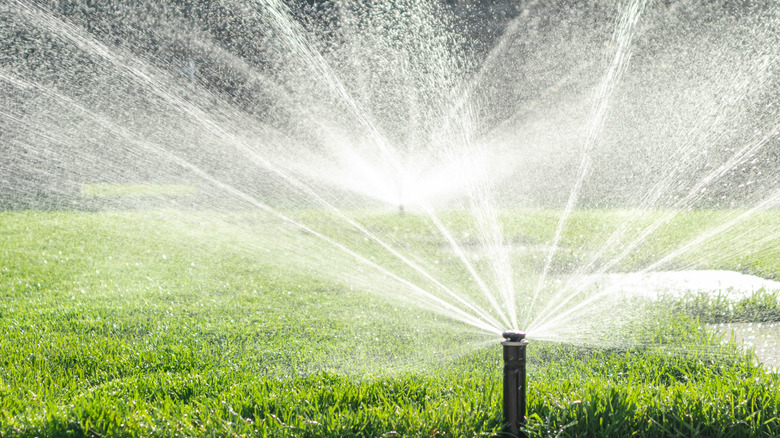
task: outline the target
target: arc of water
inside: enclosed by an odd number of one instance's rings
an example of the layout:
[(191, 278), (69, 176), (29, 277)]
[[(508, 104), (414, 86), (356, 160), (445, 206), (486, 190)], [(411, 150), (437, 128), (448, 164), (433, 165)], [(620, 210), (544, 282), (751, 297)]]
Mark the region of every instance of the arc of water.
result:
[[(363, 233), (442, 289), (452, 298), (487, 320), (493, 320), (486, 312), (473, 303), (466, 300), (434, 278), (418, 265), (402, 255), (362, 226), (349, 218), (333, 206), (325, 201), (310, 188), (270, 163), (263, 157), (258, 155), (218, 124), (214, 122), (204, 113), (161, 87), (150, 77), (139, 69), (130, 67), (127, 63), (119, 63), (105, 46), (87, 37), (59, 22), (62, 32), (67, 31), (67, 37), (82, 47), (92, 50), (119, 67), (128, 70), (133, 76), (140, 80), (168, 102), (201, 123), (205, 124), (212, 132), (217, 132), (230, 143), (247, 153), (257, 163), (278, 175), (294, 187), (305, 192), (310, 195), (340, 217), (359, 229)], [(45, 20), (51, 29), (56, 27), (55, 23)], [(35, 13), (20, 2), (21, 6), (29, 13)], [(45, 15), (37, 18), (51, 18)]]
[(780, 189), (778, 189), (761, 202), (742, 213), (735, 218), (716, 227), (685, 244), (656, 262), (644, 268), (641, 272), (646, 272), (655, 270), (694, 247), (732, 227), (738, 223), (751, 216), (757, 211), (774, 208), (780, 205)]
[[(725, 163), (714, 169), (689, 191), (688, 195), (679, 200), (672, 206), (673, 210), (666, 213), (657, 219), (626, 247), (623, 253), (600, 267), (597, 273), (603, 273), (612, 268), (624, 258), (656, 229), (676, 216), (679, 210), (692, 204), (693, 200), (714, 180), (726, 173), (730, 168), (753, 155), (769, 141), (771, 134), (767, 134), (763, 139), (753, 143), (748, 143), (740, 149)], [(559, 298), (575, 289), (572, 285), (572, 281), (586, 272), (595, 264), (608, 249), (612, 247), (630, 226), (630, 222), (624, 222), (618, 229), (614, 231), (601, 247), (590, 259), (588, 263), (579, 268), (566, 285), (550, 302), (559, 303)], [(738, 75), (732, 79), (732, 86), (725, 89), (738, 91), (729, 95), (737, 96), (733, 99), (727, 99), (722, 102), (714, 120), (709, 125), (705, 132), (710, 133), (717, 132), (715, 128), (732, 120), (726, 114), (728, 108), (737, 104), (740, 99), (746, 95), (746, 88), (750, 84)], [(674, 177), (688, 169), (689, 165), (673, 165), (671, 170), (659, 181), (654, 185), (653, 190), (639, 202), (643, 205), (653, 205), (658, 201), (675, 179)], [(761, 57), (748, 68), (753, 74), (762, 73), (764, 77), (771, 76), (768, 72), (769, 67), (773, 64), (768, 57)], [(690, 139), (677, 150), (682, 151), (680, 158), (669, 161), (676, 163), (688, 163), (687, 157), (692, 154), (695, 139)], [(590, 283), (578, 283), (575, 294), (588, 287)], [(709, 138), (709, 134), (701, 141), (709, 143), (716, 143), (718, 138)], [(539, 313), (540, 317), (550, 310), (550, 303), (546, 308)], [(771, 131), (777, 130), (776, 126)]]
[[(403, 175), (403, 170), (400, 161), (387, 144), (375, 126), (364, 116), (365, 112), (359, 106), (319, 54), (309, 49), (310, 45), (303, 44), (302, 35), (306, 34), (300, 29), (296, 29), (294, 22), (290, 19), (285, 7), (276, 0), (265, 0), (264, 2), (278, 23), (286, 23), (280, 28), (288, 41), (298, 53), (305, 53), (304, 58), (313, 70), (317, 72), (326, 79), (326, 83), (351, 106), (356, 117), (369, 132), (373, 134), (381, 151), (395, 169), (398, 175)], [(490, 292), (487, 286), (468, 260), (462, 250), (449, 232), (430, 208), (425, 208), (426, 213), (449, 243), (458, 257), (462, 262), (491, 304), (507, 325), (513, 325), (498, 305), (494, 297)], [(384, 248), (384, 243), (380, 243)]]
[[(494, 207), (490, 190), (490, 182), (483, 167), (474, 170), (479, 174), (468, 181), (470, 198), (471, 211), (476, 220), (482, 246), (491, 256), (489, 260), (498, 288), (498, 292), (503, 301), (509, 320), (510, 328), (519, 329), (512, 276), (512, 269), (507, 249), (504, 243), (502, 228), (497, 211)], [(460, 123), (464, 128), (462, 143), (469, 145), (471, 151), (479, 145), (472, 140), (472, 133), (475, 119), (471, 110), (471, 106), (467, 105), (463, 117), (468, 123)]]
[[(461, 260), (490, 303), (509, 327), (518, 329), (517, 311), (514, 298), (515, 294), (512, 282), (511, 267), (506, 249), (503, 243), (503, 236), (497, 214), (490, 202), (489, 190), (483, 178), (476, 177), (468, 180), (471, 210), (476, 220), (481, 243), (491, 256), (489, 261), (494, 273), (499, 289), (498, 293), (504, 304), (503, 311), (490, 289), (471, 264), (461, 249), (428, 207), (426, 212), (449, 242), (452, 249)], [(469, 86), (461, 89), (453, 89), (453, 103), (449, 111), (443, 118), (443, 123), (437, 132), (445, 132), (448, 138), (454, 138), (454, 140), (444, 143), (450, 146), (448, 152), (452, 155), (463, 155), (470, 159), (464, 161), (473, 161), (473, 156), (463, 151), (464, 146), (472, 153), (475, 146), (474, 140), (475, 120), (469, 100)], [(455, 149), (454, 144), (460, 146)]]
[[(629, 255), (652, 233), (678, 215), (680, 211), (693, 202), (702, 193), (702, 189), (728, 172), (732, 168), (753, 155), (764, 146), (768, 144), (774, 134), (780, 127), (780, 123), (770, 130), (767, 134), (753, 142), (748, 143), (738, 150), (724, 163), (709, 173), (693, 186), (686, 196), (680, 199), (672, 206), (672, 210), (666, 212), (641, 232), (639, 236), (627, 245), (620, 254), (601, 267), (596, 273), (601, 274), (605, 273)], [(557, 294), (555, 299), (550, 302), (555, 303), (555, 307), (548, 305), (532, 323), (536, 324), (544, 315), (553, 314), (562, 308), (596, 281), (595, 276), (588, 280), (581, 281), (571, 294), (571, 289), (567, 287)], [(557, 299), (563, 296), (567, 296), (564, 300)]]
[(496, 333), (501, 331), (494, 322), (488, 322), (477, 318), (446, 301), (439, 298), (416, 285), (392, 272), (317, 231), (281, 213), (251, 196), (238, 190), (233, 187), (218, 180), (196, 166), (171, 154), (167, 154), (170, 158), (182, 166), (191, 170), (200, 176), (229, 193), (244, 200), (261, 209), (315, 236), (325, 242), (353, 257), (357, 260), (381, 272), (391, 278), (408, 287), (420, 296), (446, 310), (445, 315), (453, 311), (456, 319), (480, 329), (492, 333)]
[[(510, 328), (518, 328), (517, 311), (514, 298), (514, 289), (512, 283), (511, 267), (506, 249), (503, 244), (503, 237), (498, 216), (490, 201), (489, 190), (483, 174), (482, 177), (474, 177), (467, 180), (469, 188), (471, 211), (476, 220), (481, 243), (491, 256), (489, 261), (498, 284), (500, 298), (504, 301), (503, 311), (494, 295), (468, 259), (462, 249), (443, 226), (430, 208), (426, 208), (426, 212), (449, 242), (452, 249), (461, 260), (492, 306)], [(456, 102), (456, 107), (445, 118), (443, 127), (439, 130), (447, 133), (447, 137), (453, 139), (445, 144), (450, 146), (447, 151), (451, 155), (464, 155), (464, 162), (473, 162), (475, 144), (473, 140), (473, 134), (475, 122), (471, 106), (467, 103), (468, 90), (464, 90), (461, 94), (462, 101)], [(484, 169), (477, 169), (475, 164), (474, 172), (484, 173)], [(460, 118), (453, 126), (453, 120), (456, 115)], [(453, 147), (456, 143), (459, 147)]]
[[(294, 220), (250, 196), (212, 177), (207, 173), (188, 163), (177, 160), (181, 165), (186, 167), (228, 192), (248, 202), (313, 235), (353, 257), (357, 260), (377, 270), (410, 288), (423, 298), (457, 315), (456, 319), (488, 332), (497, 333), (501, 331), (495, 323), (476, 318), (448, 302), (437, 297), (414, 284), (348, 248), (300, 222)], [(171, 155), (172, 159), (178, 158)]]
[[(480, 167), (474, 170), (479, 174), (468, 181), (472, 215), (476, 218), (481, 242), (486, 251), (491, 255), (489, 262), (492, 267), (499, 291), (505, 307), (510, 328), (519, 329), (512, 275), (512, 269), (507, 249), (505, 245), (501, 225), (498, 214), (492, 202), (489, 179), (484, 175), (485, 169)], [(471, 152), (479, 145), (473, 141), (473, 134), (475, 122), (471, 106), (467, 105), (466, 110), (462, 117), (464, 121), (460, 124), (461, 142), (469, 146)]]
[(599, 86), (595, 105), (584, 144), (581, 149), (582, 156), (575, 180), (566, 205), (559, 219), (551, 246), (545, 259), (545, 264), (534, 291), (531, 303), (527, 308), (524, 320), (529, 320), (540, 292), (543, 287), (570, 213), (577, 202), (581, 188), (590, 166), (590, 151), (595, 144), (604, 126), (611, 96), (627, 67), (631, 56), (631, 45), (634, 29), (648, 0), (632, 0), (624, 10), (616, 25), (613, 38), (617, 45), (612, 61), (604, 77)]
[[(639, 273), (647, 273), (660, 267), (698, 245), (715, 236), (725, 231), (751, 216), (758, 211), (780, 206), (780, 188), (773, 192), (761, 202), (732, 219), (702, 234), (676, 249), (654, 263), (639, 271)], [(612, 293), (628, 280), (624, 280), (599, 293), (589, 297), (587, 299), (547, 320), (543, 323), (537, 326), (533, 326), (529, 331), (543, 331), (548, 328), (553, 327), (567, 320), (569, 317), (577, 315), (577, 312), (588, 307), (601, 300)]]
[[(304, 191), (313, 197), (324, 206), (355, 227), (384, 248), (444, 291), (453, 299), (477, 314), (495, 326), (499, 324), (494, 320), (483, 310), (479, 307), (465, 299), (443, 284), (432, 276), (420, 266), (399, 253), (360, 224), (349, 218), (314, 192), (307, 186), (299, 182), (270, 164), (264, 160), (264, 158), (252, 153), (244, 147), (244, 151), (250, 153), (251, 158), (257, 163), (270, 170), (275, 172), (289, 183), (300, 190)], [(241, 145), (239, 141), (223, 130), (221, 126), (209, 123), (209, 127), (214, 131), (222, 132), (226, 136), (231, 139), (234, 144)], [(196, 118), (202, 122), (210, 121), (203, 114)], [(324, 236), (319, 233), (313, 231), (307, 227), (305, 230), (320, 237)], [(294, 225), (303, 227), (300, 223), (293, 221)], [(7, 76), (0, 74), (0, 78)], [(339, 248), (344, 247), (340, 243)], [(61, 99), (66, 99), (63, 95)]]
[[(509, 287), (505, 280), (500, 283), (500, 294), (504, 300), (504, 310), (484, 280), (467, 257), (463, 249), (435, 213), (428, 203), (423, 203), (422, 206), (424, 211), (447, 241), (455, 254), (460, 260), (482, 293), (507, 327), (512, 328), (517, 328), (516, 309), (512, 298), (507, 298), (513, 295), (511, 285), (511, 275), (509, 275)], [(500, 226), (496, 214), (489, 214), (494, 210), (488, 209), (489, 203), (485, 193), (478, 193), (478, 178), (472, 178), (467, 182), (470, 188), (472, 211), (477, 220), (482, 244), (487, 248), (494, 250), (491, 246), (493, 240), (498, 239), (499, 246), (501, 242)], [(453, 142), (472, 150), (473, 144), (470, 140), (470, 129), (473, 124), (473, 118), (466, 114), (456, 130), (449, 136), (457, 138)], [(499, 263), (507, 261), (502, 259), (496, 260), (491, 258), (490, 262), (497, 274), (499, 281), (505, 279), (503, 265), (496, 267)], [(467, 154), (462, 150), (450, 146), (448, 151), (450, 155)], [(498, 234), (489, 232), (498, 229)]]
[[(351, 107), (354, 115), (361, 124), (371, 133), (382, 153), (395, 169), (398, 175), (402, 175), (403, 171), (400, 161), (388, 145), (373, 123), (364, 115), (367, 114), (353, 98), (322, 57), (316, 52), (310, 49), (311, 45), (304, 41), (305, 32), (291, 19), (286, 6), (275, 0), (264, 0), (263, 3), (271, 14), (288, 43), (296, 53), (302, 53), (307, 65), (314, 71), (325, 79), (325, 83)], [(429, 208), (425, 211), (443, 235), (453, 247), (475, 280), (493, 305), (495, 301), (482, 280), (465, 257), (462, 251), (453, 240), (451, 235)], [(374, 236), (370, 236), (378, 243), (411, 266), (414, 264)], [(345, 219), (365, 233), (369, 234), (363, 227), (356, 224), (330, 205), (332, 211)], [(501, 314), (500, 310), (495, 303), (494, 307)], [(314, 192), (309, 193), (321, 200)], [(438, 286), (448, 289), (436, 281)], [(423, 272), (414, 265), (417, 272)]]
[(511, 326), (510, 320), (500, 306), (480, 275), (476, 271), (466, 256), (463, 250), (451, 234), (441, 222), (438, 217), (426, 203), (423, 207), (428, 215), (433, 221), (435, 225), (446, 239), (457, 256), (466, 267), (472, 277), (478, 285), (480, 289), (500, 317), (503, 323), (507, 326)]
[(260, 0), (273, 19), (271, 21), (281, 33), (294, 52), (300, 54), (308, 67), (322, 78), (327, 86), (337, 94), (350, 108), (354, 117), (370, 134), (380, 152), (390, 164), (398, 175), (403, 175), (403, 170), (401, 160), (394, 152), (373, 122), (367, 117), (368, 113), (361, 106), (351, 95), (341, 81), (320, 54), (310, 48), (314, 45), (305, 40), (306, 32), (291, 18), (287, 6), (278, 0)]
[[(262, 157), (248, 150), (253, 161), (276, 173), (294, 187), (306, 193), (338, 217), (350, 224), (397, 258), (443, 290), (453, 299), (465, 306), (487, 320), (495, 321), (488, 313), (479, 306), (459, 295), (435, 278), (419, 265), (396, 250), (362, 225), (347, 216), (337, 208), (325, 200), (309, 187), (269, 163)], [(492, 297), (487, 290), (481, 279), (467, 260), (449, 232), (430, 210), (427, 215), (432, 218), (437, 227), (459, 255), (461, 259), (467, 266), (470, 272), (488, 297)], [(222, 129), (216, 125), (215, 129)], [(496, 309), (500, 312), (496, 304)]]
[[(287, 216), (240, 190), (219, 180), (197, 166), (157, 145), (136, 139), (135, 136), (122, 127), (94, 113), (66, 96), (49, 91), (48, 94), (70, 105), (112, 132), (116, 133), (137, 146), (163, 156), (182, 167), (189, 170), (225, 191), (311, 234), (393, 279), (408, 287), (420, 296), (457, 315), (456, 319), (473, 326), (491, 333), (501, 332), (497, 324), (476, 318), (450, 303), (435, 296), (407, 280), (400, 277), (392, 272), (306, 225)], [(0, 79), (5, 79), (9, 76), (0, 70)], [(21, 82), (16, 77), (14, 82)]]
[[(747, 95), (748, 88), (753, 86), (753, 82), (749, 81), (742, 75), (737, 75), (731, 78), (731, 82), (724, 88), (727, 92), (718, 94), (727, 97), (720, 101), (715, 117), (704, 131), (708, 134), (699, 142), (712, 144), (717, 143), (720, 138), (710, 138), (711, 133), (718, 133), (716, 127), (737, 122), (728, 116), (728, 109), (734, 107)], [(669, 160), (671, 169), (663, 178), (654, 185), (653, 190), (640, 201), (641, 205), (655, 205), (660, 198), (676, 180), (676, 175), (686, 172), (690, 165), (691, 156), (694, 152), (695, 140), (690, 138), (687, 142), (674, 149), (681, 152), (676, 157)], [(764, 81), (768, 81), (773, 78), (770, 68), (777, 63), (780, 56), (776, 55), (762, 55), (749, 65), (747, 70), (751, 76), (761, 75)], [(760, 141), (754, 145), (748, 144), (740, 150), (725, 164), (713, 170), (711, 174), (705, 177), (707, 181), (711, 180), (713, 175), (720, 174), (727, 170), (728, 166), (735, 165), (740, 161), (754, 154), (762, 145)], [(577, 273), (581, 274), (592, 266), (630, 224), (624, 223), (619, 229), (614, 232), (588, 264)], [(675, 203), (674, 208), (683, 208), (689, 204), (688, 200), (697, 195), (697, 191), (706, 187), (706, 180), (704, 184), (697, 184), (685, 198)], [(693, 125), (699, 126), (700, 122)], [(704, 118), (703, 114), (700, 119)]]
[[(497, 211), (489, 201), (490, 195), (486, 193), (480, 193), (471, 201), (477, 205), (472, 208), (478, 222), (478, 226), (483, 244), (492, 256), (491, 262), (501, 295), (508, 312), (511, 323), (510, 328), (519, 329), (519, 324), (512, 275), (512, 269), (508, 250), (504, 242), (503, 234)], [(482, 189), (486, 192), (488, 188), (483, 185)]]

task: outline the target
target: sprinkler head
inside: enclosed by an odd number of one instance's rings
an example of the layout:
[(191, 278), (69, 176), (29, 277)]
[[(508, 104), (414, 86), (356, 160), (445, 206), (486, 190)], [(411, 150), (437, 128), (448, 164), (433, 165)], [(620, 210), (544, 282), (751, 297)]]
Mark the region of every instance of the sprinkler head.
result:
[(517, 330), (509, 330), (502, 333), (502, 337), (504, 337), (507, 341), (512, 342), (519, 342), (523, 339), (525, 338), (525, 333), (521, 331)]
[(506, 340), (502, 342), (504, 363), (503, 396), (503, 406), (505, 426), (505, 430), (510, 435), (516, 437), (526, 437), (523, 428), (526, 418), (526, 348), (529, 343), (525, 338), (525, 333), (517, 330), (509, 330), (501, 333)]

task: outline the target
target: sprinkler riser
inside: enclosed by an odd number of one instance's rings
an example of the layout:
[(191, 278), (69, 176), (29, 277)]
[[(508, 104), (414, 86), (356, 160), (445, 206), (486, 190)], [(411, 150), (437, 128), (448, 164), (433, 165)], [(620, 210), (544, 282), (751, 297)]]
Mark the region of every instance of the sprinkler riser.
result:
[(503, 391), (503, 409), (507, 432), (514, 436), (521, 436), (521, 426), (525, 423), (526, 415), (526, 348), (529, 342), (514, 336), (510, 340), (502, 341), (504, 362)]

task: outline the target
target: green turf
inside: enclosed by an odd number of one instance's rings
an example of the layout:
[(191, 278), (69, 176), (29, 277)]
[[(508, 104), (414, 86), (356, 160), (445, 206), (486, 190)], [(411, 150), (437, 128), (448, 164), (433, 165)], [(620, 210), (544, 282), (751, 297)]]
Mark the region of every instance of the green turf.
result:
[[(0, 215), (0, 436), (491, 436), (501, 429), (500, 349), (496, 340), (413, 306), (351, 288), (304, 265), (299, 269), (276, 256), (259, 256), (260, 248), (278, 247), (278, 222), (247, 212), (214, 215), (202, 212), (142, 211), (80, 213), (24, 211)], [(698, 329), (698, 322), (679, 311), (667, 315), (635, 335), (645, 341), (632, 348), (598, 350), (536, 342), (529, 348), (529, 428), (533, 436), (775, 436), (780, 434), (780, 378), (755, 365), (731, 345), (723, 345)], [(673, 262), (681, 266), (738, 269), (777, 276), (776, 241), (761, 239), (776, 227), (778, 212), (764, 212), (728, 232), (752, 244), (747, 252), (726, 236), (695, 248)], [(564, 239), (560, 264), (592, 254), (604, 234), (625, 219), (626, 211), (577, 211)], [(720, 223), (735, 212), (687, 212), (679, 215), (674, 229), (663, 228), (620, 266), (629, 269), (697, 234), (708, 223)], [(439, 246), (429, 224), (409, 213), (401, 222), (396, 216), (362, 213), (356, 217), (370, 229), (417, 245), (420, 250), (436, 256)], [(504, 215), (507, 241), (530, 244), (544, 242), (554, 232), (556, 212), (523, 212)], [(468, 219), (456, 212), (442, 215), (461, 239), (472, 228)], [(290, 212), (291, 217), (311, 223), (328, 220), (315, 212)], [(325, 227), (333, 237), (346, 241), (354, 237), (346, 229)]]
[(682, 313), (696, 318), (702, 322), (710, 324), (727, 323), (776, 322), (780, 321), (780, 291), (768, 291), (762, 288), (747, 297), (736, 300), (730, 298), (727, 290), (714, 295), (696, 295), (672, 300), (671, 305)]

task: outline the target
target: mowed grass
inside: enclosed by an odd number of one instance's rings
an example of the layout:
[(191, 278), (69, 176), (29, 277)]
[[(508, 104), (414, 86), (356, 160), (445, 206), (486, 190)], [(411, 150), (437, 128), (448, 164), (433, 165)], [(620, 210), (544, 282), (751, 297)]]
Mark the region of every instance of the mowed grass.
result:
[[(303, 267), (297, 269), (251, 250), (276, 234), (275, 228), (247, 246), (243, 231), (271, 225), (246, 213), (210, 221), (210, 215), (160, 211), (116, 212), (19, 212), (0, 215), (0, 436), (492, 436), (501, 430), (501, 354), (498, 340), (413, 306), (355, 289)], [(780, 434), (780, 378), (751, 363), (751, 357), (701, 331), (698, 322), (680, 313), (670, 313), (637, 336), (647, 341), (630, 349), (599, 350), (534, 342), (529, 350), (529, 433), (534, 436), (775, 436)], [(763, 212), (730, 231), (744, 238), (719, 252), (705, 245), (688, 252), (679, 264), (758, 271), (768, 277), (778, 274), (775, 242), (764, 238), (777, 230), (778, 212)], [(665, 227), (625, 263), (629, 268), (696, 236), (704, 223), (721, 223), (735, 212), (687, 212), (673, 231)], [(578, 211), (562, 245), (576, 253), (620, 222), (626, 212)], [(543, 242), (554, 232), (555, 212), (514, 212), (503, 217), (508, 242)], [(418, 218), (365, 213), (359, 219), (374, 231), (395, 227), (405, 241), (425, 243), (432, 236)], [(446, 223), (463, 234), (471, 228), (468, 220), (453, 212)], [(295, 218), (317, 220), (317, 212), (298, 212)], [(239, 229), (218, 225), (240, 221)]]

